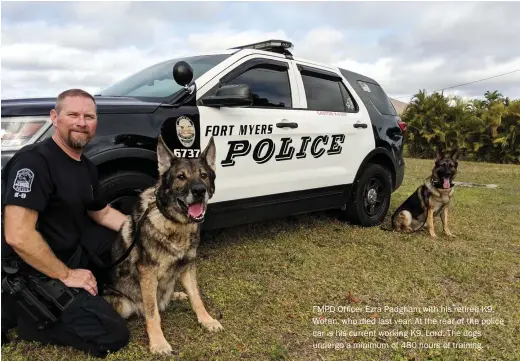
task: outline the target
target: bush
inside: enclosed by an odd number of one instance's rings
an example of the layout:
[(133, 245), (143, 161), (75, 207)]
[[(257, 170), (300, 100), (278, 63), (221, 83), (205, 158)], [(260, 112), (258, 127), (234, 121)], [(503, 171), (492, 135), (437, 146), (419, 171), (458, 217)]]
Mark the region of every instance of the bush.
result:
[(400, 118), (407, 123), (406, 148), (407, 153), (410, 157), (421, 158), (431, 158), (435, 156), (436, 148), (450, 149), (456, 146), (460, 148), (462, 156), (466, 159), (497, 163), (507, 163), (520, 164), (520, 99), (511, 101), (496, 91), (492, 92), (486, 92), (484, 100), (475, 99), (468, 101), (456, 96), (448, 97), (441, 93), (434, 93), (428, 96), (424, 90), (414, 96)]

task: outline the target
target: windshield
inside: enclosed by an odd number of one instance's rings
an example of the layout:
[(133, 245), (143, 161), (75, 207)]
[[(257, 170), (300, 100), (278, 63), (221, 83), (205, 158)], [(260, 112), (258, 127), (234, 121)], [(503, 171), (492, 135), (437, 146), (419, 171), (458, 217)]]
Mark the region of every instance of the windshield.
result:
[(210, 69), (229, 57), (229, 54), (219, 54), (215, 55), (197, 56), (170, 60), (156, 64), (141, 71), (106, 88), (98, 93), (103, 96), (119, 96), (151, 98), (167, 98), (184, 88), (176, 82), (173, 77), (173, 67), (177, 61), (183, 60), (189, 63), (193, 70), (193, 79), (195, 80)]

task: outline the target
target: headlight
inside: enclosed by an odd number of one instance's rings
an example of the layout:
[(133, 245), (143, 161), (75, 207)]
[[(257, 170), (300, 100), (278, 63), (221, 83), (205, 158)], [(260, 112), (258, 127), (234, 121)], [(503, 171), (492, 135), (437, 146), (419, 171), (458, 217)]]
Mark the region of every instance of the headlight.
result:
[(16, 151), (20, 149), (24, 146), (35, 142), (43, 133), (49, 129), (52, 124), (49, 116), (28, 116), (24, 117), (14, 117), (2, 118), (1, 123), (1, 145), (2, 151)]

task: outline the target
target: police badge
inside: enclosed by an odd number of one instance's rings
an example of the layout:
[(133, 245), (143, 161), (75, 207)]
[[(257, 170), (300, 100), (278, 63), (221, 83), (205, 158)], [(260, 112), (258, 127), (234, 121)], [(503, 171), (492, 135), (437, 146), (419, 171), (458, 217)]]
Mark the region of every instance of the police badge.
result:
[(163, 124), (161, 128), (161, 135), (167, 148), (177, 157), (182, 158), (198, 158), (201, 152), (200, 147), (200, 127), (199, 114), (195, 112), (188, 112), (184, 114), (167, 119)]
[(189, 118), (185, 116), (182, 116), (176, 119), (176, 130), (177, 136), (182, 145), (187, 148), (190, 148), (193, 144), (195, 140), (196, 130), (193, 121)]

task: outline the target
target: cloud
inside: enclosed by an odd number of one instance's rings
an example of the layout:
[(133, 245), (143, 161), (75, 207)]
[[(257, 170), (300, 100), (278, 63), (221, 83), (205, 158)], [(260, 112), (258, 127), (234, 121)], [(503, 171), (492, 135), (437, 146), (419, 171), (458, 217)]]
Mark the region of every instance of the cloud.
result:
[(344, 48), (343, 44), (345, 43), (345, 35), (341, 32), (330, 27), (320, 27), (309, 30), (301, 39), (296, 39), (295, 44), (295, 49), (294, 53), (300, 57), (306, 58), (325, 63), (333, 63), (345, 56)]
[(202, 32), (188, 35), (185, 45), (192, 49), (196, 49), (201, 52), (208, 51), (216, 51), (235, 47), (238, 45), (244, 45), (262, 41), (266, 39), (283, 39), (287, 38), (287, 34), (281, 30), (278, 30), (270, 32), (263, 32), (254, 30), (244, 31), (229, 30), (226, 25), (222, 30), (218, 30), (213, 32)]
[(392, 76), (393, 60), (390, 58), (380, 58), (374, 63), (363, 63), (359, 62), (354, 59), (346, 59), (337, 63), (336, 65), (341, 68), (349, 70), (369, 77), (375, 80), (383, 86), (388, 93), (389, 88), (388, 84), (392, 81)]
[[(30, 96), (54, 96), (60, 91), (74, 85), (96, 91), (122, 78), (163, 60), (236, 46), (273, 38), (293, 41), (295, 57), (340, 66), (376, 79), (390, 96), (406, 98), (422, 89), (429, 91), (493, 76), (520, 68), (519, 42), (520, 24), (516, 19), (520, 9), (520, 3), (483, 3), (457, 2), (427, 3), (373, 2), (361, 3), (339, 2), (193, 2), (6, 2), (2, 6), (2, 98)], [(453, 89), (447, 91), (465, 96), (482, 96), (486, 90), (498, 90), (506, 96), (520, 98), (520, 72)]]
[[(29, 44), (3, 45), (2, 65), (3, 69), (2, 78), (2, 97), (39, 96), (54, 96), (65, 89), (73, 87), (79, 87), (89, 91), (94, 92), (144, 68), (164, 60), (169, 57), (150, 54), (134, 47), (120, 49), (116, 52), (102, 49), (94, 54), (88, 51), (48, 44), (33, 45)], [(22, 93), (25, 88), (27, 94)]]

